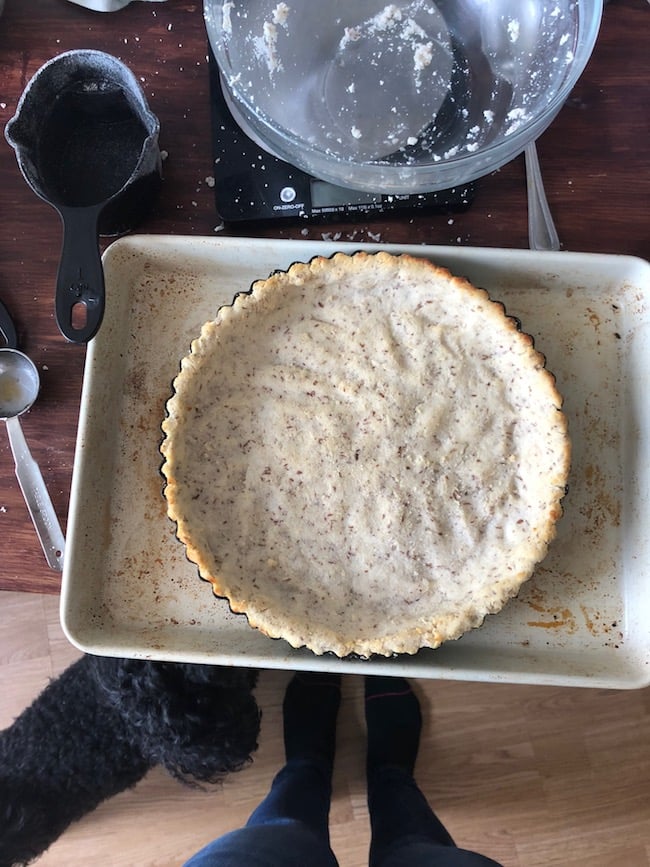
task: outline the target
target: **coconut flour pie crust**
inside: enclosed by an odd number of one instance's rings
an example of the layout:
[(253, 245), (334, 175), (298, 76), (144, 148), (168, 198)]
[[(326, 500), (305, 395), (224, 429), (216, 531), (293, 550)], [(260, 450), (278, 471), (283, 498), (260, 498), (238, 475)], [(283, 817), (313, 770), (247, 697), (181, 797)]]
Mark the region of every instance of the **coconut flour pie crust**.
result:
[(181, 364), (163, 423), (163, 470), (168, 511), (190, 558), (217, 594), (268, 636), (337, 656), (410, 653), (455, 639), (500, 610), (543, 559), (556, 531), (569, 470), (570, 446), (561, 397), (533, 342), (486, 292), (426, 260), (406, 255), (360, 253), (316, 258), (259, 281), (205, 325)]

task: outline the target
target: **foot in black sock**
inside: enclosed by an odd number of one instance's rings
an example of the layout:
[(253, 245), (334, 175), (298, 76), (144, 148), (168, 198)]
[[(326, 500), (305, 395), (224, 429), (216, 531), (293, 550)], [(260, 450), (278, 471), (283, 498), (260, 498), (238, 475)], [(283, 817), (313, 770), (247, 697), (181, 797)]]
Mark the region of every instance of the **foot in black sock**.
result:
[(324, 759), (329, 765), (333, 765), (335, 752), (337, 716), (341, 698), (341, 676), (325, 672), (321, 673), (301, 672), (294, 675), (287, 688), (283, 704), (285, 753), (287, 761), (294, 759)]
[(400, 768), (412, 775), (417, 755), (422, 724), (420, 705), (407, 680), (397, 677), (367, 676), (365, 680), (365, 708), (367, 727), (367, 769), (369, 774), (378, 768), (387, 766)]

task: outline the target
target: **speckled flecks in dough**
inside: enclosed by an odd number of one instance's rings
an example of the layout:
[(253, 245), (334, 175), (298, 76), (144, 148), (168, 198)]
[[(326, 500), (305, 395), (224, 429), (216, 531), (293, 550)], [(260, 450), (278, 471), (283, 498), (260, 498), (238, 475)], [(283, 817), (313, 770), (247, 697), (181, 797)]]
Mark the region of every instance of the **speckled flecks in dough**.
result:
[(266, 634), (321, 652), (372, 654), (413, 653), (457, 637), (503, 606), (544, 556), (560, 513), (570, 458), (566, 423), (553, 379), (531, 341), (487, 294), (421, 258), (359, 253), (299, 264), (254, 285), (251, 295), (241, 295), (205, 327), (182, 364), (163, 424), (167, 506), (190, 557), (218, 593)]

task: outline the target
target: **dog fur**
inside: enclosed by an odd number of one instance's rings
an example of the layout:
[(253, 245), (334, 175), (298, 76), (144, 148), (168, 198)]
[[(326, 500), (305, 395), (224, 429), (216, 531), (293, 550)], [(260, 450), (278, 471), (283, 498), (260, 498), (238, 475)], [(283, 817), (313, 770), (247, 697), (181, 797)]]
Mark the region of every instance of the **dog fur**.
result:
[(47, 849), (69, 826), (110, 797), (136, 784), (154, 765), (162, 765), (177, 780), (192, 785), (217, 782), (227, 774), (245, 767), (256, 748), (261, 716), (253, 693), (258, 673), (251, 669), (118, 659), (85, 655), (50, 683), (10, 727), (0, 733), (0, 867), (24, 866)]

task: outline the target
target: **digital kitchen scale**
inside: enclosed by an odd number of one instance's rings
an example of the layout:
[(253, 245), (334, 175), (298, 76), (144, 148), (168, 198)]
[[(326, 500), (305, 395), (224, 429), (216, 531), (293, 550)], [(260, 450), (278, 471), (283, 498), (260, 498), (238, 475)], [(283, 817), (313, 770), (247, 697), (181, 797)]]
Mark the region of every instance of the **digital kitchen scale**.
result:
[(418, 194), (390, 195), (367, 193), (338, 186), (315, 178), (268, 152), (241, 129), (230, 110), (222, 87), (217, 63), (210, 50), (210, 87), (215, 201), (218, 214), (226, 222), (297, 218), (308, 219), (347, 219), (368, 217), (390, 212), (409, 212), (424, 210), (446, 213), (466, 210), (474, 197), (474, 183), (469, 183), (449, 190)]

